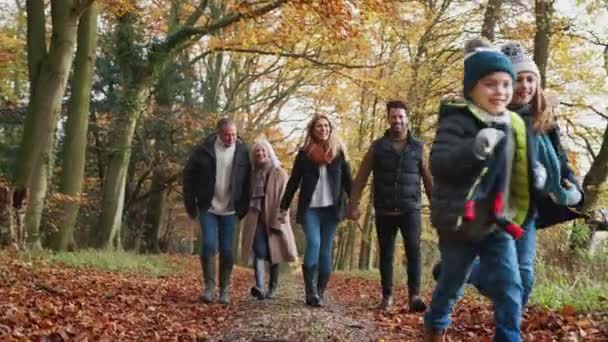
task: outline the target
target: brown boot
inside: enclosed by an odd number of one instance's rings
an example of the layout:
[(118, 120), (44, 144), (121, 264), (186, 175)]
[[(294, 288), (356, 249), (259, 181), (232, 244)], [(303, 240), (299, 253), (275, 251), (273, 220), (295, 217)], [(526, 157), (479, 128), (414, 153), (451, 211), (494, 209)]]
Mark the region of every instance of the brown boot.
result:
[(425, 329), (423, 341), (426, 342), (449, 342), (446, 338), (446, 334), (445, 330), (437, 330), (426, 328)]

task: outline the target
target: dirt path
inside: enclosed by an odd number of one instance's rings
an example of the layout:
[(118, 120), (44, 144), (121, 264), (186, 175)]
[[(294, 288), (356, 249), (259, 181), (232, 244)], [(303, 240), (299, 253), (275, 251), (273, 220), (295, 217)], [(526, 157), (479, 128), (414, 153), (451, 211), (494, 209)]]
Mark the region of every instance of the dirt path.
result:
[(332, 300), (323, 308), (313, 308), (303, 305), (304, 291), (300, 274), (282, 275), (279, 294), (275, 300), (258, 300), (251, 297), (245, 299), (238, 303), (239, 309), (235, 317), (234, 327), (218, 338), (218, 341), (374, 341), (378, 339), (379, 333), (370, 322), (363, 320), (356, 320), (348, 316), (340, 305)]

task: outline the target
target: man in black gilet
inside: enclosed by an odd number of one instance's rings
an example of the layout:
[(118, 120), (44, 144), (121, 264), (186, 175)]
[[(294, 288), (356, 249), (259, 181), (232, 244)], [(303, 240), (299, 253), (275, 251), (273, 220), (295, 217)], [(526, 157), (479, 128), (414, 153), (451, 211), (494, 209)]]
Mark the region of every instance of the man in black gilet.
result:
[(376, 228), (379, 246), (383, 297), (381, 305), (382, 310), (388, 310), (392, 305), (393, 264), (396, 234), (400, 229), (404, 241), (407, 260), (409, 303), (410, 310), (418, 312), (425, 311), (426, 306), (420, 295), (421, 262), (420, 249), (421, 227), (421, 181), (423, 181), (427, 195), (431, 192), (432, 180), (425, 146), (422, 141), (413, 136), (407, 129), (408, 106), (400, 101), (388, 101), (387, 106), (387, 121), (390, 127), (381, 138), (374, 141), (365, 155), (355, 180), (350, 200), (349, 216), (355, 219), (359, 217), (359, 201), (369, 175), (373, 171), (373, 202), (376, 215)]

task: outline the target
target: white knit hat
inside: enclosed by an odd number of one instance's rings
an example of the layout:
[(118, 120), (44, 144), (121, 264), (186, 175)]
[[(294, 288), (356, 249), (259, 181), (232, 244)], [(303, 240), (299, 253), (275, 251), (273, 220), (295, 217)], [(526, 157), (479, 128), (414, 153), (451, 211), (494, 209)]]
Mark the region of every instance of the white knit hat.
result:
[(540, 73), (538, 67), (534, 61), (526, 54), (523, 48), (520, 43), (516, 42), (508, 42), (501, 47), (501, 51), (508, 56), (511, 61), (513, 65), (513, 69), (516, 75), (522, 72), (530, 72), (535, 74), (540, 79)]

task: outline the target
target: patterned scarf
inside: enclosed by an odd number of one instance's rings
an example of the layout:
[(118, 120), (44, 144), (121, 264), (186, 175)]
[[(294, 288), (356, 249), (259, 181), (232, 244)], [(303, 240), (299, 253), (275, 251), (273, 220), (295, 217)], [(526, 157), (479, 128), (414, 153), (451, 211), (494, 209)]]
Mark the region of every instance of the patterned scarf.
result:
[(254, 174), (252, 188), (252, 192), (250, 204), (250, 207), (256, 209), (261, 212), (262, 209), (262, 202), (265, 196), (265, 190), (267, 178), (269, 172), (271, 167), (271, 162), (267, 162), (262, 165), (257, 166)]

